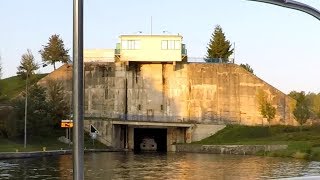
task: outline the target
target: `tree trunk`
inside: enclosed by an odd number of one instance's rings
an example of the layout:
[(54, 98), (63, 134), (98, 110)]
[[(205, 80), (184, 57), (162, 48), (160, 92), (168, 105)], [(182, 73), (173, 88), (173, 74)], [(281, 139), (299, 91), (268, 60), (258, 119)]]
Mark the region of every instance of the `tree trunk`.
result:
[(301, 123), (299, 128), (300, 132), (302, 132), (302, 125)]
[(55, 63), (53, 63), (54, 67), (54, 70), (56, 70)]

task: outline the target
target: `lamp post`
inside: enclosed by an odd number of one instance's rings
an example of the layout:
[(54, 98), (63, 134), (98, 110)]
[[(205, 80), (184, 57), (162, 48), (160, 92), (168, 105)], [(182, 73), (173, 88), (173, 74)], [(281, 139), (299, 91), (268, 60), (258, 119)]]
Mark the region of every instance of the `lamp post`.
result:
[(267, 3), (283, 7), (298, 10), (304, 12), (316, 18), (320, 21), (320, 11), (313, 7), (309, 5), (299, 2), (292, 0), (247, 0), (249, 1), (253, 1)]
[(25, 110), (24, 125), (24, 148), (26, 148), (27, 140), (27, 114), (28, 98), (28, 75), (29, 71), (26, 71), (26, 85), (25, 89), (26, 93), (25, 102)]

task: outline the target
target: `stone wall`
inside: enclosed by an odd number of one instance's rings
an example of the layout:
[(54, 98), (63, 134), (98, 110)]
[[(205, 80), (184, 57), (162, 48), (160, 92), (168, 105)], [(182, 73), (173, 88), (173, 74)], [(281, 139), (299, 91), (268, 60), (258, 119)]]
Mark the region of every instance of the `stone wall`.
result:
[(257, 153), (258, 152), (266, 152), (271, 151), (282, 150), (287, 149), (288, 145), (209, 145), (189, 144), (177, 144), (176, 147), (176, 151), (178, 152), (182, 152), (203, 153), (224, 154), (249, 155), (252, 155)]

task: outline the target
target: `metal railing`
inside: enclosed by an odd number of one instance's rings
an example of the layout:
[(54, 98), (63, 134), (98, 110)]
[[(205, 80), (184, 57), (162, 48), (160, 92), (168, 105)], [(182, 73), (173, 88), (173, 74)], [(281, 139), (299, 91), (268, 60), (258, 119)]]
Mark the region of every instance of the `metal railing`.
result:
[(219, 116), (207, 118), (209, 117), (193, 117), (177, 116), (157, 115), (150, 115), (130, 114), (109, 113), (102, 114), (100, 113), (86, 113), (85, 115), (85, 119), (110, 119), (126, 121), (131, 121), (152, 122), (157, 122), (188, 123), (204, 123), (204, 119), (207, 124), (215, 124), (219, 125), (232, 124), (239, 124), (239, 121), (226, 117)]
[(234, 63), (234, 59), (233, 58), (229, 58), (227, 62), (225, 62), (220, 58), (213, 58), (197, 57), (188, 57), (188, 62), (203, 63)]

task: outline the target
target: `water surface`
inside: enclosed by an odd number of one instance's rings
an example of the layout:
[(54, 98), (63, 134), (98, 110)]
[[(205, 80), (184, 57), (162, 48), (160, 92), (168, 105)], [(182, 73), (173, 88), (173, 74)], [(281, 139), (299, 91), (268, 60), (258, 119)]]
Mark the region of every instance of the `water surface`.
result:
[[(298, 176), (320, 175), (320, 162), (311, 162), (288, 158), (261, 157), (253, 156), (227, 155), (201, 154), (185, 153), (170, 153), (164, 154), (152, 153), (138, 154), (121, 152), (113, 153), (91, 153), (85, 154), (85, 160), (84, 169), (85, 179), (180, 179), (234, 179), (238, 180), (259, 179), (273, 179)], [(72, 179), (72, 155), (62, 155), (60, 156), (53, 156), (36, 158), (0, 160), (0, 179), (58, 179), (67, 180)]]

